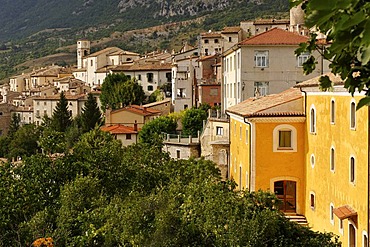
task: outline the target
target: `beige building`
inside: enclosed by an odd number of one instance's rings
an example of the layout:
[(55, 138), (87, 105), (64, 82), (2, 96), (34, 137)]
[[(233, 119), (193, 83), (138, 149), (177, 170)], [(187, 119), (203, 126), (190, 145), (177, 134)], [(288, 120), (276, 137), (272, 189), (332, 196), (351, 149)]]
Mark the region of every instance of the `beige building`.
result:
[[(60, 99), (60, 94), (49, 96), (45, 96), (37, 97), (33, 98), (33, 110), (34, 122), (37, 126), (43, 122), (43, 117), (46, 116), (51, 117), (53, 114), (55, 108)], [(87, 100), (87, 94), (80, 94), (74, 95), (66, 92), (65, 96), (68, 102), (68, 108), (71, 112), (73, 118), (82, 113), (83, 106)]]
[(151, 103), (142, 106), (145, 107), (148, 109), (150, 109), (160, 111), (160, 115), (163, 116), (165, 116), (172, 112), (172, 110), (171, 99), (169, 98), (164, 99), (164, 100)]
[(123, 146), (127, 146), (138, 142), (138, 130), (137, 125), (134, 125), (134, 127), (125, 126), (120, 124), (116, 124), (108, 126), (106, 125), (102, 127), (101, 128), (102, 131), (108, 132), (112, 135), (113, 135), (116, 140), (120, 140), (121, 141)]
[(226, 109), (241, 102), (246, 99), (252, 97), (258, 97), (283, 91), (295, 85), (299, 82), (318, 76), (328, 71), (328, 64), (320, 57), (318, 53), (314, 54), (318, 62), (315, 71), (307, 76), (303, 74), (303, 63), (309, 58), (309, 54), (303, 54), (297, 57), (294, 52), (302, 42), (306, 42), (308, 38), (295, 33), (276, 28), (274, 28), (242, 41), (227, 51), (223, 55), (223, 101), (222, 106)]
[(194, 138), (190, 137), (182, 138), (181, 136), (177, 136), (172, 138), (168, 134), (167, 137), (163, 142), (163, 151), (168, 152), (171, 158), (179, 160), (181, 159), (198, 158), (200, 157), (200, 145), (199, 138)]
[(106, 115), (105, 124), (108, 125), (119, 124), (127, 126), (134, 127), (136, 124), (138, 128), (142, 128), (144, 124), (160, 116), (161, 112), (157, 110), (152, 109), (142, 106), (132, 105), (127, 107), (119, 109), (113, 111), (109, 109), (106, 110)]

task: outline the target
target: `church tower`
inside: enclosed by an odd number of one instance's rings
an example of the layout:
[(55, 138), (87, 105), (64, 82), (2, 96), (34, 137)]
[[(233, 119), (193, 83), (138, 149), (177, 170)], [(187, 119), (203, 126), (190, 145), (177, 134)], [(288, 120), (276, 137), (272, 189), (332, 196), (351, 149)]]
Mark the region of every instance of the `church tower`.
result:
[(300, 34), (304, 24), (304, 12), (301, 7), (301, 4), (297, 6), (290, 9), (290, 30), (291, 32), (295, 32)]
[(78, 40), (77, 43), (77, 68), (80, 69), (85, 67), (84, 63), (83, 62), (83, 58), (90, 54), (90, 41), (86, 40)]

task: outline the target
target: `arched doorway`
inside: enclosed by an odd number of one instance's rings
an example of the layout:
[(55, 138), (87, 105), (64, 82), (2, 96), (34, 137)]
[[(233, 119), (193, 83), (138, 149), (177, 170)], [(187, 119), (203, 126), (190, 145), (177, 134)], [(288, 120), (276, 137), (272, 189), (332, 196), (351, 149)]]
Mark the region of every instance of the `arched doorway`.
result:
[(281, 180), (279, 181), (275, 181), (274, 184), (274, 193), (276, 194), (277, 198), (281, 200), (282, 202), (280, 206), (280, 210), (284, 212), (296, 212), (296, 183), (295, 181), (285, 180)]

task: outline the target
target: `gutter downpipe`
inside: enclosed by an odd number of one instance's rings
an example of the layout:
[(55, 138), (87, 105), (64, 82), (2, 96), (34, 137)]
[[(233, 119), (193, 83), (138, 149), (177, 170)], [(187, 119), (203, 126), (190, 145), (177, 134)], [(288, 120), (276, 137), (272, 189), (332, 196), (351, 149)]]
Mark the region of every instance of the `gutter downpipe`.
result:
[(370, 108), (368, 105), (368, 146), (368, 163), (367, 161), (368, 169), (368, 181), (367, 198), (367, 235), (367, 247), (369, 244), (369, 237), (370, 219), (370, 210), (369, 206), (370, 202), (370, 165), (370, 131), (369, 133), (370, 127), (369, 119), (370, 113)]
[(244, 123), (248, 125), (249, 127), (249, 159), (249, 172), (248, 185), (249, 193), (251, 190), (251, 186), (252, 170), (252, 144), (251, 140), (252, 132), (252, 124), (248, 121), (246, 117), (244, 117)]

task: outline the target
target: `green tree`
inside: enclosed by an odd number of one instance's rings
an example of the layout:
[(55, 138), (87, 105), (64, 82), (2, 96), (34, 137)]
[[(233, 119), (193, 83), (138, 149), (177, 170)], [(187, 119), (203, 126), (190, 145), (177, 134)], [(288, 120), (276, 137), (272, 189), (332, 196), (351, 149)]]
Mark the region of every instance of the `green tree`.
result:
[(9, 151), (7, 155), (8, 158), (14, 158), (19, 156), (21, 157), (25, 157), (30, 156), (37, 153), (39, 150), (38, 141), (41, 134), (40, 129), (36, 126), (33, 124), (29, 124), (23, 126), (16, 131), (13, 135), (13, 137), (10, 141), (9, 146)]
[(11, 119), (10, 125), (9, 127), (8, 136), (12, 137), (16, 131), (20, 128), (20, 124), (21, 120), (19, 115), (15, 113), (13, 113)]
[[(366, 96), (361, 100), (357, 106), (359, 108), (370, 103), (370, 37), (370, 2), (363, 0), (346, 0), (329, 2), (318, 0), (291, 0), (291, 6), (298, 6), (300, 3), (305, 14), (305, 25), (309, 28), (315, 28), (320, 32), (327, 35), (326, 40), (327, 45), (322, 45), (318, 43), (316, 34), (311, 35), (310, 42), (302, 44), (296, 52), (298, 55), (305, 51), (311, 51), (318, 50), (323, 56), (327, 60), (331, 63), (330, 68), (333, 73), (339, 75), (343, 79), (345, 83), (344, 87), (353, 95), (356, 91), (364, 92)], [(327, 75), (320, 78), (320, 85), (323, 90), (330, 90), (332, 83)], [(306, 73), (312, 72), (315, 67), (316, 61), (315, 57), (311, 56), (304, 67)]]
[(83, 132), (87, 132), (91, 130), (97, 126), (100, 126), (102, 119), (101, 113), (96, 100), (91, 93), (90, 94), (89, 92), (87, 101), (84, 106), (82, 110), (81, 119), (81, 123)]
[(203, 121), (207, 119), (207, 112), (201, 109), (197, 109), (194, 108), (187, 110), (186, 111), (182, 119), (183, 131), (184, 135), (189, 135), (196, 136), (198, 131), (201, 131), (203, 127)]
[(156, 144), (160, 144), (162, 141), (162, 133), (168, 134), (175, 133), (177, 127), (177, 123), (174, 119), (167, 116), (161, 116), (149, 122), (144, 125), (139, 133), (139, 138), (140, 142), (142, 142), (147, 143), (152, 145)]
[(122, 73), (116, 74), (109, 74), (104, 80), (102, 85), (100, 99), (104, 110), (109, 107), (113, 109), (120, 108), (121, 105), (138, 104), (138, 105), (142, 104), (145, 98), (145, 94), (141, 85), (139, 85), (136, 81), (131, 79)]
[(58, 102), (52, 116), (51, 122), (53, 129), (59, 132), (65, 132), (67, 128), (71, 125), (72, 121), (71, 117), (71, 113), (68, 109), (68, 102), (64, 94), (64, 92), (61, 92), (59, 101)]

